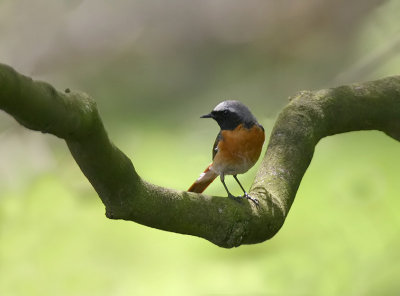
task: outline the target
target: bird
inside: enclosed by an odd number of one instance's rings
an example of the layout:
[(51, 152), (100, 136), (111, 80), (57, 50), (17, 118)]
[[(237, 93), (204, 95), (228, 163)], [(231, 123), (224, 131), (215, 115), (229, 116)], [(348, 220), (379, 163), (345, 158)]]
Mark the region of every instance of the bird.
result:
[[(221, 102), (208, 114), (201, 116), (201, 118), (213, 118), (218, 124), (220, 129), (212, 149), (212, 162), (191, 186), (188, 190), (190, 192), (201, 193), (219, 176), (229, 198), (239, 201), (243, 198), (250, 200), (258, 205), (258, 200), (250, 196), (246, 191), (238, 179), (236, 175), (246, 173), (257, 161), (260, 155), (265, 138), (265, 132), (263, 126), (259, 124), (249, 109), (242, 102), (235, 100), (226, 100)], [(225, 175), (232, 175), (243, 191), (244, 196), (234, 196), (228, 189), (225, 182)]]

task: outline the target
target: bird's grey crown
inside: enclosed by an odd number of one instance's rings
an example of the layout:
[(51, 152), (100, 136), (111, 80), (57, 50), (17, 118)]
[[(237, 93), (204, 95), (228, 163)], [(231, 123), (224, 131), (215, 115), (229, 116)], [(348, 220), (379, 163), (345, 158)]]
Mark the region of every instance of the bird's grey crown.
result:
[(225, 110), (227, 110), (238, 115), (240, 118), (242, 122), (254, 123), (258, 121), (256, 119), (251, 112), (244, 104), (239, 101), (233, 100), (227, 100), (220, 103), (214, 108), (213, 112), (222, 112)]

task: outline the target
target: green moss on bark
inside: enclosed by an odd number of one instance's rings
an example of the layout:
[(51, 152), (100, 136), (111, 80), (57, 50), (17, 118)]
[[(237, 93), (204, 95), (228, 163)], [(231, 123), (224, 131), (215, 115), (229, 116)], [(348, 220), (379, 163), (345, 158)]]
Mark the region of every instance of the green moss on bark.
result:
[(370, 82), (360, 83), (324, 90), (298, 92), (279, 115), (271, 135), (267, 150), (249, 194), (259, 199), (261, 205), (257, 207), (252, 203), (244, 200), (241, 204), (224, 197), (210, 196), (173, 190), (151, 184), (141, 179), (130, 160), (109, 140), (94, 102), (87, 94), (76, 92), (59, 92), (46, 82), (39, 82), (18, 73), (10, 67), (0, 64), (0, 107), (27, 128), (53, 134), (65, 140), (75, 160), (96, 191), (106, 207), (107, 218), (129, 220), (159, 229), (202, 237), (219, 246), (229, 248), (245, 244), (252, 244), (262, 242), (274, 236), (282, 226), (293, 202), (302, 178), (311, 161), (315, 147), (321, 138), (339, 133), (359, 130), (374, 129), (382, 131), (396, 139), (400, 139), (400, 75)]

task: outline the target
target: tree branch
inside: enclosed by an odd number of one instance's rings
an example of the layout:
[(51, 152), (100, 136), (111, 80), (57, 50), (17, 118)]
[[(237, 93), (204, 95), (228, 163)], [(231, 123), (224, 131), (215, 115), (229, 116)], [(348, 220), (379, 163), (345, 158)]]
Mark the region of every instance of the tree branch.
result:
[(94, 101), (86, 94), (77, 92), (63, 93), (57, 91), (47, 83), (35, 81), (18, 73), (10, 67), (0, 64), (0, 107), (27, 128), (53, 134), (65, 140), (75, 160), (98, 194), (106, 208), (107, 218), (129, 220), (159, 229), (202, 237), (221, 247), (231, 247), (262, 242), (274, 236), (283, 224), (293, 201), (302, 178), (312, 158), (315, 146), (322, 137), (351, 131), (377, 129), (400, 141), (400, 76), (389, 77), (384, 79), (317, 91), (303, 91), (294, 96), (278, 117), (271, 135), (267, 151), (249, 193), (260, 200), (260, 207), (246, 201), (240, 204), (228, 198), (191, 193), (160, 187), (149, 183), (140, 178), (130, 160), (116, 147), (110, 141), (104, 128)]

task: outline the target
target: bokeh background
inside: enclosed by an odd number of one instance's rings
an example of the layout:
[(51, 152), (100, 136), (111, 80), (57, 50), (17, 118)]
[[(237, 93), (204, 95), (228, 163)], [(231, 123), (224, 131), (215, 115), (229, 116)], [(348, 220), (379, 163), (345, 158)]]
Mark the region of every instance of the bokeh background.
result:
[[(0, 61), (36, 79), (48, 81), (60, 90), (67, 88), (85, 91), (95, 98), (110, 137), (132, 160), (138, 172), (147, 180), (160, 185), (185, 190), (211, 160), (211, 149), (218, 127), (213, 121), (198, 119), (223, 99), (239, 99), (249, 106), (269, 134), (279, 110), (288, 102), (287, 97), (300, 90), (323, 88), (400, 74), (400, 1), (379, 0), (235, 1), (230, 0), (170, 1), (28, 0), (0, 0)], [(274, 238), (261, 244), (228, 250), (217, 247), (202, 239), (160, 231), (130, 222), (105, 219), (103, 205), (74, 162), (62, 140), (21, 128), (9, 115), (0, 112), (0, 295), (398, 295), (400, 291), (400, 237), (400, 220), (399, 143), (379, 132), (357, 132), (326, 138), (320, 142), (283, 228)], [(222, 195), (225, 191), (218, 181), (205, 192)], [(256, 171), (254, 167), (242, 180), (248, 188)], [(228, 185), (239, 195), (240, 190), (230, 179)]]

